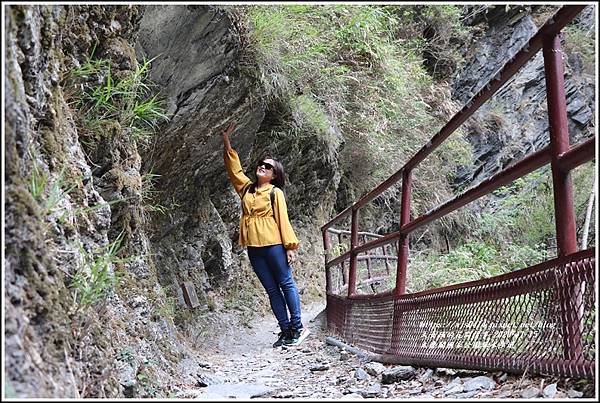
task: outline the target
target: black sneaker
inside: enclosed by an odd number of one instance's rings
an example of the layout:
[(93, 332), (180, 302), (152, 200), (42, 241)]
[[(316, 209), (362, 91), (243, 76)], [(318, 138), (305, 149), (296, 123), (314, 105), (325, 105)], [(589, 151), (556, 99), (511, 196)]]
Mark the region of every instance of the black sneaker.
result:
[(291, 331), (291, 336), (289, 340), (284, 340), (284, 344), (288, 346), (296, 346), (302, 343), (305, 338), (310, 334), (310, 330), (307, 328), (301, 327), (297, 329), (295, 328), (294, 327)]
[(273, 345), (274, 348), (279, 347), (285, 344), (289, 344), (291, 340), (291, 334), (290, 330), (285, 330), (287, 331), (283, 331), (278, 334), (278, 339)]

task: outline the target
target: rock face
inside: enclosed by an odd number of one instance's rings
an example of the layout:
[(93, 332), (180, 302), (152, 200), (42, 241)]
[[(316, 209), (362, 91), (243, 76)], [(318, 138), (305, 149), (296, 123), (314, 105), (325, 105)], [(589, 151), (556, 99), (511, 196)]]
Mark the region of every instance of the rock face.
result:
[[(112, 350), (103, 339), (93, 346), (85, 341), (96, 328), (97, 315), (77, 309), (70, 287), (76, 274), (90, 275), (86, 260), (93, 250), (105, 248), (111, 240), (108, 235), (111, 224), (111, 207), (102, 196), (80, 142), (63, 80), (68, 71), (85, 57), (93, 40), (132, 36), (138, 8), (96, 7), (83, 8), (7, 6), (5, 43), (7, 51), (5, 84), (6, 120), (6, 240), (5, 277), (6, 285), (5, 328), (7, 377), (14, 393), (19, 396), (58, 397), (79, 396), (81, 388), (73, 379), (84, 379), (89, 370), (101, 374), (113, 366), (106, 361)], [(118, 384), (113, 374), (106, 373), (100, 386), (96, 375), (91, 376), (87, 385), (89, 396), (118, 394)], [(112, 22), (123, 29), (111, 28), (102, 24)], [(115, 266), (109, 265), (107, 272), (113, 271)]]
[(99, 119), (96, 128), (90, 128), (75, 105), (82, 96), (74, 82), (74, 70), (87, 66), (91, 58), (110, 61), (114, 81), (130, 76), (139, 66), (134, 47), (143, 9), (136, 6), (12, 6), (7, 8), (6, 50), (6, 196), (6, 323), (5, 332), (7, 391), (18, 397), (103, 397), (112, 396), (151, 397), (168, 389), (158, 375), (174, 374), (177, 359), (188, 356), (190, 351), (178, 336), (172, 318), (176, 303), (159, 284), (157, 267), (148, 235), (148, 211), (144, 201), (142, 161), (136, 140), (116, 118)]
[(158, 196), (162, 204), (176, 203), (179, 207), (171, 211), (168, 217), (157, 217), (153, 223), (152, 237), (161, 282), (176, 291), (181, 281), (189, 281), (202, 286), (197, 289), (201, 301), (205, 302), (205, 292), (225, 285), (232, 270), (237, 263), (231, 254), (236, 240), (231, 236), (223, 220), (239, 221), (238, 201), (224, 171), (221, 132), (227, 121), (235, 120), (238, 126), (232, 141), (242, 159), (251, 151), (256, 131), (264, 116), (265, 106), (259, 99), (257, 91), (249, 76), (242, 73), (237, 65), (240, 49), (231, 21), (223, 11), (213, 7), (156, 6), (147, 8), (140, 24), (140, 35), (136, 46), (139, 56), (154, 60), (150, 79), (160, 87), (171, 121), (163, 127), (153, 146), (144, 155), (145, 165), (160, 177), (157, 183), (157, 189), (170, 189)]
[[(344, 140), (332, 118), (325, 133), (317, 132), (295, 136), (279, 129), (298, 117), (264, 95), (253, 59), (246, 51), (235, 15), (220, 7), (188, 5), (70, 6), (11, 5), (5, 9), (5, 139), (5, 363), (8, 397), (168, 397), (172, 378), (208, 385), (216, 379), (198, 376), (200, 359), (189, 345), (202, 338), (202, 323), (221, 324), (221, 317), (209, 314), (238, 281), (250, 288), (254, 297), (263, 293), (255, 279), (242, 249), (236, 245), (240, 214), (239, 199), (228, 182), (223, 166), (221, 131), (232, 120), (238, 124), (231, 141), (249, 174), (254, 163), (267, 153), (285, 164), (289, 185), (285, 188), (291, 221), (302, 244), (294, 274), (304, 300), (324, 292), (322, 244), (319, 226), (332, 216), (341, 179), (338, 156)], [(497, 96), (517, 111), (487, 109), (496, 116), (478, 118), (485, 130), (471, 137), (480, 159), (475, 171), (465, 171), (459, 181), (470, 182), (508, 163), (513, 157), (543, 147), (546, 128), (540, 60), (536, 59)], [(149, 76), (163, 101), (168, 121), (162, 122), (148, 142), (135, 137), (123, 121), (108, 114), (89, 119), (82, 114), (80, 89), (95, 80), (83, 81), (74, 74), (98, 58), (109, 62), (115, 82), (135, 73), (145, 60), (152, 60)], [(496, 67), (492, 54), (509, 55), (536, 29), (528, 17), (522, 17), (502, 29), (500, 22), (489, 31), (485, 39), (510, 38), (507, 49), (491, 52), (485, 46), (456, 82), (456, 98), (462, 100), (481, 85)], [(587, 106), (594, 90), (586, 77), (568, 80), (569, 113), (573, 136), (586, 137), (594, 113)], [(185, 305), (181, 285), (185, 281), (194, 285), (201, 306), (192, 310)], [(360, 382), (379, 376), (386, 368), (371, 364), (355, 374)], [(356, 391), (362, 397), (384, 396), (390, 391), (377, 383)], [(239, 299), (232, 303), (235, 308), (256, 312), (255, 299)], [(311, 362), (314, 377), (331, 371), (327, 364)], [(258, 396), (268, 392), (239, 390), (238, 396)], [(569, 59), (570, 72), (582, 67), (576, 59)], [(515, 144), (508, 152), (499, 150), (507, 144)], [(160, 174), (152, 186), (146, 179)], [(348, 380), (349, 394), (356, 381)]]
[[(21, 397), (166, 397), (168, 377), (179, 372), (177, 362), (194, 356), (178, 332), (184, 330), (197, 338), (208, 308), (218, 304), (207, 295), (230, 292), (232, 272), (247, 283), (248, 263), (237, 243), (239, 200), (228, 180), (223, 165), (221, 131), (229, 120), (238, 123), (231, 141), (247, 168), (264, 152), (274, 152), (288, 170), (287, 194), (291, 220), (303, 244), (297, 271), (297, 282), (304, 295), (321, 293), (321, 238), (315, 223), (331, 212), (340, 175), (336, 158), (340, 135), (333, 126), (327, 139), (318, 133), (301, 139), (270, 136), (274, 106), (265, 102), (251, 62), (243, 57), (239, 35), (229, 13), (219, 7), (201, 6), (9, 6), (6, 19), (6, 214), (6, 370), (10, 394)], [(137, 72), (145, 60), (152, 59), (150, 78), (159, 89), (169, 121), (161, 125), (149, 142), (135, 137), (121, 119), (109, 114), (96, 117), (96, 122), (86, 120), (81, 110), (82, 88), (99, 82), (78, 78), (77, 72), (94, 67), (94, 59), (108, 62), (113, 84)], [(201, 307), (191, 312), (183, 302), (181, 283), (188, 281), (195, 287)], [(147, 175), (160, 175), (153, 185), (148, 185)], [(163, 215), (156, 213), (156, 205), (168, 211)], [(306, 160), (316, 160), (317, 164), (299, 164)]]
[[(158, 196), (159, 203), (179, 205), (167, 215), (154, 217), (151, 228), (151, 236), (160, 282), (176, 293), (182, 281), (193, 281), (202, 304), (211, 304), (209, 293), (217, 292), (227, 285), (232, 275), (247, 263), (237, 243), (240, 214), (239, 199), (229, 182), (224, 169), (221, 132), (229, 122), (236, 122), (236, 129), (230, 139), (250, 177), (255, 160), (266, 152), (277, 150), (275, 157), (285, 165), (289, 185), (285, 189), (292, 223), (303, 243), (300, 258), (300, 283), (311, 283), (320, 273), (320, 234), (312, 223), (315, 216), (323, 216), (332, 206), (339, 177), (335, 154), (321, 167), (299, 163), (307, 158), (317, 161), (312, 155), (330, 147), (318, 134), (303, 139), (303, 152), (296, 154), (290, 147), (295, 141), (291, 138), (272, 138), (269, 123), (270, 106), (266, 103), (250, 67), (241, 62), (244, 50), (240, 46), (240, 35), (229, 14), (216, 7), (155, 6), (147, 8), (141, 21), (136, 48), (139, 56), (154, 60), (151, 76), (165, 98), (170, 121), (164, 125), (154, 144), (143, 155), (146, 167), (160, 176), (156, 188), (169, 190)], [(305, 195), (310, 189), (311, 197)]]
[[(477, 111), (472, 119), (465, 125), (469, 140), (473, 146), (473, 166), (459, 172), (455, 180), (456, 186), (468, 186), (492, 175), (511, 163), (549, 144), (548, 123), (543, 58), (541, 50), (484, 105)], [(457, 75), (453, 83), (453, 96), (459, 103), (464, 104), (485, 85), (506, 62), (531, 38), (538, 28), (531, 15), (518, 8), (504, 13), (501, 7), (497, 7), (488, 29), (476, 48), (471, 59)], [(594, 105), (593, 84), (594, 77), (583, 74), (581, 62), (577, 55), (573, 55), (565, 61), (565, 87), (570, 136), (572, 144), (593, 134), (593, 111), (588, 105)], [(580, 25), (593, 26), (593, 6), (588, 6), (580, 16)]]

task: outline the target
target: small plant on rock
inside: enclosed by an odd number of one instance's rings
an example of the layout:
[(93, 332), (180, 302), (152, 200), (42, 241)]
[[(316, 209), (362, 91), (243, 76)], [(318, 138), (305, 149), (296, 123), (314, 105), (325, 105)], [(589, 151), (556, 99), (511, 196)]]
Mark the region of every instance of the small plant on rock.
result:
[(78, 305), (78, 310), (83, 310), (95, 304), (107, 296), (111, 288), (118, 282), (118, 278), (114, 270), (114, 265), (118, 263), (125, 263), (126, 259), (121, 258), (117, 256), (121, 248), (123, 236), (122, 232), (115, 240), (99, 251), (95, 253), (86, 251), (81, 245), (80, 250), (83, 257), (84, 263), (83, 269), (76, 273), (73, 279), (72, 286), (75, 290), (75, 299)]
[(99, 121), (113, 120), (118, 122), (125, 132), (139, 139), (147, 138), (152, 135), (160, 122), (169, 120), (164, 111), (161, 101), (158, 96), (152, 89), (153, 85), (149, 82), (148, 75), (153, 59), (145, 60), (132, 71), (119, 72), (115, 73), (110, 60), (96, 59), (90, 57), (82, 66), (74, 70), (72, 74), (75, 85), (78, 89), (79, 97), (76, 103), (83, 113), (84, 120), (91, 130), (97, 129)]

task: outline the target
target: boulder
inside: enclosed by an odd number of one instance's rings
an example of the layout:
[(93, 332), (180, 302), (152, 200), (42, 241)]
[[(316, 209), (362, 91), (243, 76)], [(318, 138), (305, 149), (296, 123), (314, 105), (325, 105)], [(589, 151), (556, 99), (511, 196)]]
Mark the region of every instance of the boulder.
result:
[(382, 373), (382, 384), (391, 384), (399, 381), (412, 379), (416, 374), (416, 370), (411, 366), (397, 366)]

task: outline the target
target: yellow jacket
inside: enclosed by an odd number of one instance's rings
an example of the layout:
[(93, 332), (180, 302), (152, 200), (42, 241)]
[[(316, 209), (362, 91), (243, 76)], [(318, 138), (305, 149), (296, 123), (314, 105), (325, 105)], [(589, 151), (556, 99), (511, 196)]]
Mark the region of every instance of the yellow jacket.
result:
[(252, 181), (243, 172), (237, 152), (232, 149), (224, 152), (225, 166), (231, 181), (237, 193), (242, 198), (242, 216), (240, 222), (239, 242), (241, 246), (252, 246), (259, 247), (279, 244), (283, 244), (286, 250), (299, 248), (299, 242), (289, 222), (285, 197), (283, 192), (280, 188), (275, 188), (273, 211), (271, 207), (270, 192), (274, 185), (270, 184), (260, 189), (256, 189), (254, 193), (245, 190), (251, 185)]

